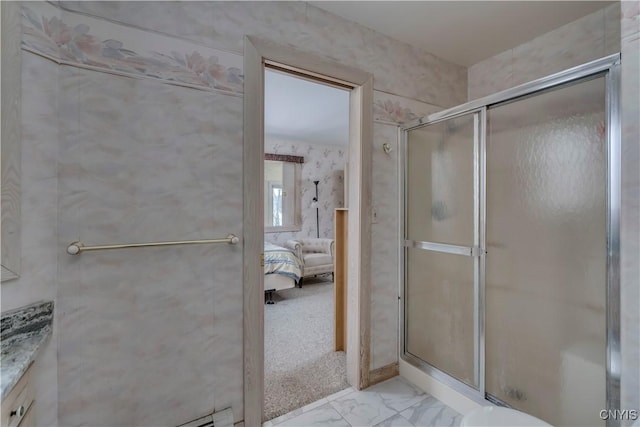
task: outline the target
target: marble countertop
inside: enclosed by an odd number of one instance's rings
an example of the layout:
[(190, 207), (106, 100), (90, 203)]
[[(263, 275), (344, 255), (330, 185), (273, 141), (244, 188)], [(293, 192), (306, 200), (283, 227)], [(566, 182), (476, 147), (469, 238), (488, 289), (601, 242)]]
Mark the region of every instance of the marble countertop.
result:
[(0, 356), (1, 372), (0, 380), (1, 398), (5, 397), (20, 379), (52, 333), (53, 309), (53, 301), (40, 302), (18, 309), (3, 313), (0, 322), (1, 341), (0, 346), (1, 352)]

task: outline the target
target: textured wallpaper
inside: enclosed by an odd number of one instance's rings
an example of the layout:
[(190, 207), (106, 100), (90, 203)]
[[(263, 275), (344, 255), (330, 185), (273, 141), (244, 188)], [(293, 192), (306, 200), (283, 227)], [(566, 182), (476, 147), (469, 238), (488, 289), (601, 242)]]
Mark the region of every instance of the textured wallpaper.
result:
[(468, 69), (468, 100), (475, 99), (573, 67), (620, 51), (620, 3), (615, 3), (605, 8), (585, 16), (527, 42), (475, 64)]
[[(242, 365), (242, 245), (117, 251), (70, 257), (63, 252), (69, 242), (80, 239), (88, 244), (207, 238), (242, 233), (242, 52), (244, 34), (251, 34), (374, 73), (376, 122), (385, 123), (388, 133), (371, 141), (377, 151), (385, 141), (397, 148), (397, 125), (424, 113), (409, 96), (443, 106), (453, 106), (466, 100), (466, 69), (301, 2), (24, 2), (22, 12), (23, 90), (27, 95), (23, 126), (25, 178), (33, 180), (23, 199), (25, 248), (39, 248), (22, 260), (29, 269), (20, 280), (3, 285), (3, 309), (36, 301), (47, 295), (56, 299), (55, 332), (39, 376), (38, 419), (47, 425), (178, 425), (214, 410), (232, 407), (236, 422), (243, 418)], [(394, 271), (393, 259), (379, 258), (371, 273), (376, 279), (372, 296), (372, 362), (379, 366), (397, 361), (397, 277), (380, 271)], [(326, 146), (305, 154), (312, 172), (304, 175), (303, 215), (312, 220), (302, 231), (315, 236), (315, 212), (308, 207), (315, 191), (311, 180), (319, 179), (321, 235), (332, 236), (333, 209), (343, 201), (340, 156)], [(393, 156), (374, 155), (373, 178), (381, 183), (395, 183), (398, 168)], [(395, 223), (395, 209), (381, 209), (374, 230), (391, 230)], [(379, 250), (390, 252), (395, 247), (385, 236)]]
[(373, 114), (374, 121), (382, 124), (401, 125), (441, 110), (443, 109), (435, 105), (423, 102), (413, 99), (399, 96), (379, 91), (374, 91)]
[(160, 1), (143, 2), (129, 1), (120, 2), (104, 1), (61, 1), (61, 5), (67, 9), (104, 17), (120, 22), (193, 41), (201, 45), (228, 52), (242, 53), (244, 35), (250, 35), (267, 38), (278, 44), (293, 46), (308, 52), (375, 74), (374, 85), (375, 89), (448, 107), (464, 102), (466, 97), (467, 68), (446, 61), (432, 54), (335, 15), (304, 2), (258, 1), (237, 2), (213, 1), (188, 2)]

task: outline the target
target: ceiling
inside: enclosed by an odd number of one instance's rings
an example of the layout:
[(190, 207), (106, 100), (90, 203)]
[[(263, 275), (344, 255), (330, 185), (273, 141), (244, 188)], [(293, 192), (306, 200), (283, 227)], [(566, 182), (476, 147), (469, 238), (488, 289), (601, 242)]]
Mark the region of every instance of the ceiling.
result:
[(268, 69), (265, 72), (265, 137), (300, 141), (315, 144), (347, 145), (349, 125), (349, 91), (306, 80), (276, 71)]
[(439, 57), (454, 63), (468, 67), (482, 60), (514, 47), (556, 28), (609, 5), (613, 1), (311, 1), (310, 4), (370, 28), (393, 38), (423, 49)]

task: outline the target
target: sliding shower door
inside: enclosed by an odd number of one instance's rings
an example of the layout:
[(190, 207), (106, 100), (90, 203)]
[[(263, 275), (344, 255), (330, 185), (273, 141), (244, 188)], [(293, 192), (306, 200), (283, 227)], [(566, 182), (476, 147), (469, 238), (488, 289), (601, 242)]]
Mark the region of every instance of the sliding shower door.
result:
[(402, 358), (473, 399), (513, 407), (558, 426), (621, 426), (618, 419), (601, 420), (601, 411), (620, 411), (620, 278), (620, 127), (617, 102), (619, 87), (619, 57), (612, 56), (417, 120), (404, 128), (402, 142), (403, 197), (401, 239), (402, 290)]
[(533, 414), (556, 426), (604, 425), (598, 412), (606, 407), (606, 365), (607, 201), (606, 197), (607, 167), (605, 77), (598, 77), (506, 103), (489, 107), (487, 114), (487, 203), (486, 312), (486, 387), (487, 393), (516, 408)]
[(478, 239), (477, 210), (477, 136), (479, 124), (479, 113), (472, 113), (410, 130), (405, 145), (405, 238), (404, 242), (405, 280), (405, 312), (406, 318), (405, 352), (413, 357), (474, 387), (478, 384), (475, 356), (477, 345), (475, 334), (477, 323), (474, 297), (477, 285), (477, 262), (474, 257)]

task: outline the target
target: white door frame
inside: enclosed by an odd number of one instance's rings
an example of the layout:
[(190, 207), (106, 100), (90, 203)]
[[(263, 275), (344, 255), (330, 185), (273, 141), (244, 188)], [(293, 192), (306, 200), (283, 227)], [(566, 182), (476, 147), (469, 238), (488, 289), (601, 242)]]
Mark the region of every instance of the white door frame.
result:
[(370, 308), (371, 194), (373, 122), (372, 110), (373, 100), (373, 78), (371, 74), (289, 47), (284, 47), (263, 39), (247, 36), (244, 42), (244, 72), (243, 203), (243, 299), (244, 381), (244, 424), (249, 427), (259, 426), (262, 422), (264, 401), (264, 312), (263, 269), (261, 262), (264, 239), (263, 196), (264, 112), (264, 62), (271, 61), (303, 71), (311, 76), (318, 75), (353, 85), (350, 98), (348, 227), (349, 231), (348, 248), (347, 319), (347, 381), (358, 390), (369, 386), (370, 350)]

